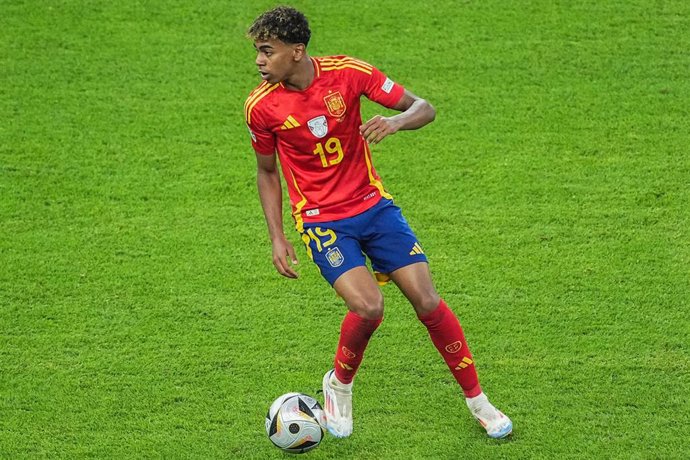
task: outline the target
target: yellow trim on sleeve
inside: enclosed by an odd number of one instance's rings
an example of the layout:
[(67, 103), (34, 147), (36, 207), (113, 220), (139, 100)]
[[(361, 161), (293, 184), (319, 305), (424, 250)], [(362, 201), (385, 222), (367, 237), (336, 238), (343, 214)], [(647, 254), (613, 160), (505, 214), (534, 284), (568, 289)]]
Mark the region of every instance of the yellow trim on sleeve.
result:
[(246, 104), (245, 113), (245, 117), (248, 125), (251, 123), (251, 113), (253, 109), (258, 103), (262, 99), (281, 85), (276, 84), (274, 85), (266, 86), (259, 92), (255, 96), (251, 96), (248, 100)]
[(321, 69), (325, 72), (335, 70), (340, 70), (348, 68), (354, 69), (364, 73), (368, 75), (372, 75), (372, 71), (362, 67), (352, 64), (342, 64), (338, 65), (330, 65), (328, 66), (324, 65)]
[(363, 61), (354, 58), (348, 57), (337, 58), (329, 57), (323, 57), (325, 58), (320, 58), (320, 62), (322, 66), (331, 65), (337, 65), (347, 63), (355, 64), (368, 69), (368, 70), (372, 70), (373, 66)]
[(250, 93), (245, 102), (244, 105), (245, 121), (247, 118), (247, 110), (252, 101), (262, 92), (263, 92), (266, 87), (268, 83), (264, 81), (256, 88)]
[(373, 66), (355, 58), (347, 57), (337, 58), (329, 57), (319, 58), (319, 62), (323, 71), (340, 70), (347, 68), (349, 68), (360, 71), (369, 75), (371, 75), (373, 70)]

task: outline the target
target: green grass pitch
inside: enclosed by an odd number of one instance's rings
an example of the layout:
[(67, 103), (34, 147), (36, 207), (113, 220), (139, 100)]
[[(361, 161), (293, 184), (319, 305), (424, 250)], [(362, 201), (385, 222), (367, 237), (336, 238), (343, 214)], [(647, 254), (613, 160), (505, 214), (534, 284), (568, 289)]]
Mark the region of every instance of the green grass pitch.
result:
[[(386, 319), (370, 343), (355, 389), (355, 434), (349, 439), (326, 438), (309, 459), (593, 458), (684, 458), (690, 450), (690, 40), (690, 3), (683, 1), (434, 1), (324, 2), (294, 1), (309, 16), (313, 32), (311, 55), (347, 54), (369, 61), (437, 107), (437, 121), (420, 131), (399, 133), (373, 148), (375, 165), (425, 247), (438, 290), (463, 322), (486, 393), (515, 421), (511, 439), (492, 442), (470, 417), (454, 381), (409, 306), (393, 286), (385, 286)], [(243, 34), (255, 16), (276, 3), (265, 1), (3, 1), (0, 9), (0, 458), (288, 458), (267, 441), (262, 420), (272, 399), (291, 390), (314, 394), (332, 360), (344, 307), (311, 265), (286, 215), (286, 233), (298, 250), (300, 280), (286, 280), (275, 273), (255, 185), (255, 163), (242, 113), (244, 98), (259, 81), (253, 62), (254, 50)], [(386, 112), (365, 103), (364, 116)]]

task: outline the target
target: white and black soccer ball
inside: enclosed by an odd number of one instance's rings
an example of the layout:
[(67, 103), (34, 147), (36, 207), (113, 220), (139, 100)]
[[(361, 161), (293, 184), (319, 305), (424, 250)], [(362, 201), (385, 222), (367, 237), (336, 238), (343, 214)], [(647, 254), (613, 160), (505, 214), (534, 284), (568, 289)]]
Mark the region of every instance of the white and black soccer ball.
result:
[(319, 403), (313, 398), (307, 395), (299, 393), (287, 393), (277, 398), (270, 407), (265, 420), (265, 427), (269, 438), (278, 448), (291, 453), (304, 453), (318, 446), (324, 435), (325, 415)]

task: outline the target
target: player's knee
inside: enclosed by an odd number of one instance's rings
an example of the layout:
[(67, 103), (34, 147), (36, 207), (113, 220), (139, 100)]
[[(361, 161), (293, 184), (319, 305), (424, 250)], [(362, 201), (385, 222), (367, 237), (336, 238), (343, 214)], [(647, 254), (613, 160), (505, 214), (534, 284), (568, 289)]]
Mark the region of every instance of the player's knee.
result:
[(383, 317), (384, 309), (384, 303), (382, 294), (378, 290), (370, 294), (363, 293), (356, 298), (348, 301), (348, 305), (349, 309), (358, 315), (366, 319), (378, 319)]
[(434, 291), (429, 292), (421, 295), (414, 299), (412, 303), (417, 315), (422, 316), (426, 315), (434, 311), (439, 305), (441, 299), (439, 295)]

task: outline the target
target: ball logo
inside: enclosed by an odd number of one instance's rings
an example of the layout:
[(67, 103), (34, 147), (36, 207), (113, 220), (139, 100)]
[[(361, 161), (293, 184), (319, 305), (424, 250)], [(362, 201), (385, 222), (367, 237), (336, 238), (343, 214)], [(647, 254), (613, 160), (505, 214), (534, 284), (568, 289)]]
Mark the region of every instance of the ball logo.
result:
[(446, 346), (445, 349), (448, 353), (456, 353), (460, 351), (462, 347), (462, 342), (460, 341), (456, 341)]

